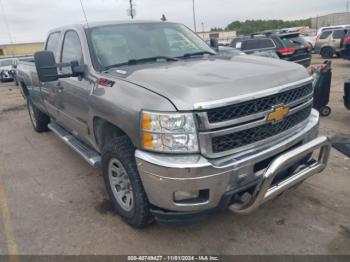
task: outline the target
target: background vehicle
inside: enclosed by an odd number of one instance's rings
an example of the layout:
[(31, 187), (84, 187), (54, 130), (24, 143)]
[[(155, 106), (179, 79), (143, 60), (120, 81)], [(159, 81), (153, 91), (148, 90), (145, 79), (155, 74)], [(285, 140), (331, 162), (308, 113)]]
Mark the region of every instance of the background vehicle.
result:
[(248, 54), (256, 53), (261, 52), (275, 52), (279, 58), (288, 61), (295, 62), (307, 67), (311, 64), (311, 48), (305, 40), (301, 38), (299, 33), (287, 33), (283, 34), (256, 34), (249, 36), (238, 37), (232, 40), (230, 46), (238, 49)]
[[(330, 148), (328, 137), (317, 137), (318, 131), (319, 115), (312, 107), (312, 80), (304, 68), (294, 63), (254, 56), (240, 55), (228, 58), (217, 54), (193, 32), (181, 24), (165, 22), (134, 22), (124, 22), (89, 24), (89, 28), (79, 25), (68, 26), (52, 30), (47, 39), (44, 51), (35, 54), (35, 63), (19, 61), (18, 70), (19, 80), (26, 96), (29, 114), (34, 129), (39, 132), (51, 130), (93, 166), (101, 168), (107, 191), (117, 212), (126, 222), (135, 227), (144, 227), (154, 219), (163, 223), (169, 223), (189, 221), (227, 208), (236, 213), (243, 214), (252, 212), (265, 202), (323, 170), (326, 166)], [(310, 159), (312, 151), (320, 152), (316, 160)]]
[(302, 37), (310, 46), (313, 51), (314, 48), (316, 43), (316, 39), (317, 39), (316, 33), (303, 33), (303, 34), (299, 36)]
[(14, 80), (13, 73), (13, 66), (15, 63), (15, 59), (11, 59), (13, 58), (9, 59), (1, 59), (0, 62), (0, 81), (3, 82), (8, 81), (12, 81)]
[(315, 52), (316, 53), (320, 54), (324, 59), (329, 59), (333, 58), (334, 55), (340, 56), (340, 52), (342, 48), (343, 42), (344, 37), (347, 35), (348, 30), (346, 29), (333, 29), (331, 30), (324, 30), (318, 38), (317, 37), (316, 43), (314, 48)]

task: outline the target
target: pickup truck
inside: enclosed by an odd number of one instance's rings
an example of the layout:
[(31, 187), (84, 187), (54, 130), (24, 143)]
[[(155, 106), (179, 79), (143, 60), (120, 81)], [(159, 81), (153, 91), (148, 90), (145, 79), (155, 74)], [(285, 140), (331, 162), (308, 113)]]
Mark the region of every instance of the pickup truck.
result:
[(319, 113), (312, 109), (313, 97), (312, 79), (303, 66), (286, 61), (246, 55), (226, 56), (218, 55), (200, 38), (184, 25), (170, 22), (129, 21), (66, 26), (49, 31), (44, 50), (36, 53), (33, 60), (23, 61), (18, 64), (18, 78), (26, 98), (31, 122), (37, 132), (52, 131), (91, 165), (101, 170), (107, 191), (117, 213), (130, 225), (137, 228), (145, 227), (154, 220), (160, 223), (188, 223), (207, 216), (211, 213), (228, 209), (235, 213), (244, 214), (250, 213), (267, 201), (296, 186), (309, 177), (320, 172), (326, 167), (331, 145), (330, 139), (324, 136), (318, 137)]

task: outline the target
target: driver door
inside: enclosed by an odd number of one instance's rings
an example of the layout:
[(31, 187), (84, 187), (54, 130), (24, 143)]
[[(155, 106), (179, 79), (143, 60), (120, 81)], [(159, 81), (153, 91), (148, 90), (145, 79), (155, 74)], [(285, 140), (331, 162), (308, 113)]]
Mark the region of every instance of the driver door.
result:
[[(62, 78), (58, 80), (59, 100), (57, 122), (64, 127), (74, 135), (78, 137), (78, 138), (87, 142), (89, 131), (88, 127), (89, 113), (89, 102), (90, 92), (94, 85), (88, 81), (83, 76), (82, 78), (76, 77), (70, 77), (68, 78)], [(77, 61), (81, 64), (84, 64), (84, 59), (81, 42), (78, 33), (73, 30), (67, 30), (64, 35), (60, 62), (64, 63), (68, 63), (72, 61)], [(59, 70), (61, 74), (73, 73), (69, 67), (60, 68)]]

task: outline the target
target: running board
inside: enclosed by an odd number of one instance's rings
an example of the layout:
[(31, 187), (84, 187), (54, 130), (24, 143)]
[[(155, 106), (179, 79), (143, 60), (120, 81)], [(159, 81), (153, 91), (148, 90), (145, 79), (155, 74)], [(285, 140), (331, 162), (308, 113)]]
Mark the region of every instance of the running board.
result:
[(83, 143), (76, 138), (62, 127), (59, 125), (55, 123), (50, 123), (47, 127), (76, 152), (86, 160), (91, 166), (96, 167), (96, 168), (100, 166), (101, 158), (98, 152)]

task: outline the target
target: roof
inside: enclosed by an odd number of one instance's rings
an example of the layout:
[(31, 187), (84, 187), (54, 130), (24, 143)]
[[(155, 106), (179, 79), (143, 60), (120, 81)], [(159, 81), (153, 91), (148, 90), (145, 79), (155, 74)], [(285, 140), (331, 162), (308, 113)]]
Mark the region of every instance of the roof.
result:
[(92, 22), (88, 22), (88, 25), (87, 23), (73, 24), (67, 25), (55, 28), (49, 31), (51, 32), (59, 30), (63, 30), (67, 28), (84, 28), (84, 29), (102, 26), (114, 25), (133, 24), (137, 24), (156, 23), (160, 23), (158, 24), (167, 23), (172, 23), (170, 22), (164, 22), (156, 20), (124, 20), (118, 21), (114, 20), (114, 21)]

